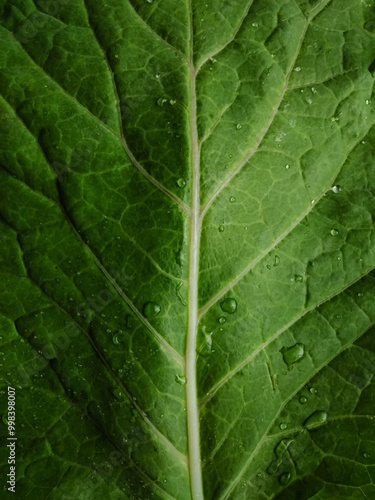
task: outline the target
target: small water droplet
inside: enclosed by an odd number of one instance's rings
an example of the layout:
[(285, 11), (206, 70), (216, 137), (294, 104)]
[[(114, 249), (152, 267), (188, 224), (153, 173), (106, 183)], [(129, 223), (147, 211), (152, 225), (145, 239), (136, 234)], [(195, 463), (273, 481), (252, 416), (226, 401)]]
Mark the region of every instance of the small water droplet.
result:
[(233, 197), (230, 197), (229, 201), (231, 202), (229, 203), (234, 203), (236, 200), (236, 198), (232, 196)]
[(274, 263), (274, 267), (277, 267), (280, 263), (280, 259), (278, 255), (275, 255)]
[(279, 476), (279, 481), (280, 485), (284, 486), (288, 484), (289, 483), (291, 478), (291, 474), (288, 472), (281, 474), (280, 478)]
[(364, 294), (360, 292), (356, 295), (359, 297), (363, 297), (364, 295)]
[(336, 194), (339, 193), (342, 189), (340, 185), (335, 185), (332, 187), (332, 191)]
[(243, 127), (242, 126), (241, 124), (237, 124), (236, 127), (237, 130), (239, 130)]
[(316, 388), (312, 387), (309, 389), (309, 392), (312, 394), (317, 394), (318, 392), (318, 390)]
[(148, 2), (146, 3), (152, 4), (153, 2), (153, 0), (145, 0)]
[(224, 225), (220, 225), (219, 228), (219, 232), (224, 232), (225, 228)]
[(120, 341), (119, 336), (118, 334), (115, 334), (112, 338), (113, 343), (116, 345), (120, 345)]
[(180, 178), (177, 180), (177, 184), (180, 188), (184, 188), (186, 186), (186, 182), (184, 178)]
[(294, 281), (298, 283), (302, 283), (303, 281), (303, 276), (298, 274), (295, 274)]
[(296, 72), (300, 72), (301, 71), (301, 67), (295, 67), (294, 70)]
[(223, 300), (220, 305), (222, 310), (227, 313), (232, 314), (236, 312), (237, 308), (237, 301), (233, 298), (227, 298)]
[(370, 455), (369, 454), (365, 452), (364, 455), (363, 453), (364, 458), (370, 458)]
[(112, 390), (112, 393), (115, 398), (120, 401), (123, 400), (124, 396), (121, 390), (116, 388)]
[(172, 104), (172, 106), (176, 104), (177, 101), (176, 100), (172, 100), (172, 98), (169, 102), (171, 106)]
[(176, 382), (182, 385), (185, 385), (186, 383), (186, 378), (187, 377), (183, 376), (176, 374), (175, 379)]
[(143, 312), (146, 318), (152, 318), (158, 316), (161, 311), (161, 308), (157, 303), (153, 302), (150, 301), (144, 305)]
[(279, 428), (282, 430), (286, 430), (288, 426), (287, 425), (286, 423), (280, 423)]
[(273, 460), (268, 467), (266, 471), (268, 474), (272, 475), (276, 473), (281, 465), (283, 456), (288, 449), (291, 444), (294, 440), (294, 438), (289, 438), (291, 439), (282, 439), (277, 445), (274, 450), (274, 452), (276, 456), (276, 460)]
[(290, 165), (288, 164), (284, 167), (287, 169), (291, 168), (290, 167)]
[(312, 429), (318, 427), (322, 425), (326, 422), (327, 418), (327, 414), (326, 412), (321, 410), (317, 410), (308, 417), (304, 423), (305, 427), (308, 429)]
[(367, 99), (365, 102), (366, 102), (366, 105), (369, 105), (371, 101)]
[(226, 322), (226, 318), (223, 316), (221, 316), (218, 320), (218, 321), (220, 324), (224, 324)]
[(299, 399), (300, 404), (303, 404), (307, 403), (308, 400), (307, 397), (303, 396), (302, 395)]
[(288, 365), (288, 367), (294, 364), (295, 363), (300, 362), (303, 358), (305, 353), (305, 349), (304, 344), (300, 343), (296, 343), (296, 344), (290, 347), (283, 347), (280, 352), (282, 353), (284, 362)]
[(253, 28), (254, 27), (258, 27), (258, 23), (257, 22), (253, 22), (255, 23), (252, 23)]
[(161, 107), (167, 102), (167, 99), (162, 97), (160, 97), (157, 101), (157, 105)]
[(336, 229), (332, 229), (330, 232), (331, 235), (334, 236), (338, 235), (339, 231)]

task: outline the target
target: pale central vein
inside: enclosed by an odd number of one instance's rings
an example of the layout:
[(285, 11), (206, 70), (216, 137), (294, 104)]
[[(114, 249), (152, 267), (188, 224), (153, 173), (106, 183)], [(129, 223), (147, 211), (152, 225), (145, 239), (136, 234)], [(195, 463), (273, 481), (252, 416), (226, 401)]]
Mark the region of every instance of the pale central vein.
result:
[(189, 65), (190, 77), (190, 96), (191, 100), (190, 123), (192, 175), (192, 203), (190, 217), (189, 275), (188, 308), (188, 326), (186, 356), (186, 392), (188, 440), (190, 487), (192, 500), (204, 500), (203, 491), (200, 449), (199, 415), (196, 373), (196, 348), (198, 325), (198, 285), (199, 263), (199, 253), (201, 226), (199, 185), (200, 181), (199, 164), (199, 152), (197, 122), (196, 81), (196, 72), (193, 61), (193, 21), (192, 0), (189, 0), (190, 18), (190, 61)]

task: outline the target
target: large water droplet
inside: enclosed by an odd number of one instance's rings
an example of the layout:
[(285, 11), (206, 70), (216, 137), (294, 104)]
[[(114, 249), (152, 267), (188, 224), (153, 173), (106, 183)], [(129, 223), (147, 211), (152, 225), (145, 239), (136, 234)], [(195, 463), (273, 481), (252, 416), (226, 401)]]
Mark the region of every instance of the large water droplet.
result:
[(285, 472), (287, 473), (283, 473), (279, 478), (279, 481), (280, 485), (284, 486), (288, 484), (289, 483), (291, 478), (291, 474), (289, 472)]
[(294, 364), (295, 363), (300, 362), (303, 358), (305, 353), (304, 349), (304, 345), (301, 343), (296, 343), (296, 344), (290, 347), (284, 347), (281, 351), (283, 358), (284, 362), (288, 365), (288, 367)]
[(161, 308), (157, 303), (153, 302), (149, 301), (151, 302), (148, 302), (144, 305), (143, 312), (146, 318), (151, 318), (155, 317), (161, 312)]
[(283, 456), (288, 449), (291, 444), (294, 440), (294, 438), (285, 438), (287, 439), (282, 439), (277, 445), (274, 450), (274, 452), (276, 456), (276, 460), (273, 460), (269, 465), (266, 471), (268, 474), (272, 475), (276, 473), (281, 465)]
[(326, 422), (327, 418), (327, 414), (326, 412), (321, 410), (318, 410), (308, 417), (304, 423), (305, 427), (308, 429), (313, 429), (318, 427), (322, 425)]
[(180, 178), (177, 180), (177, 184), (180, 188), (184, 188), (186, 186), (186, 182), (184, 178)]
[(237, 301), (233, 298), (227, 298), (223, 300), (220, 305), (222, 310), (227, 313), (232, 314), (236, 312), (237, 308)]
[(187, 384), (186, 383), (186, 377), (180, 375), (176, 375), (175, 377), (175, 381), (180, 384), (183, 385)]

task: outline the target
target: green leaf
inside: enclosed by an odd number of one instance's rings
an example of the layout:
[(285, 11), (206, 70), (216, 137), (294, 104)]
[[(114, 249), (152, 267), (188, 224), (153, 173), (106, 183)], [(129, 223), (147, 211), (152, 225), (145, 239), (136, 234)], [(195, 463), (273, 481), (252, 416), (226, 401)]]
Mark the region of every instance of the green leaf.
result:
[(80, 500), (174, 499), (179, 500), (288, 500), (342, 498), (367, 500), (375, 498), (375, 166), (375, 6), (373, 0), (182, 0), (0, 0), (0, 341), (2, 434), (1, 473), (4, 495), (10, 468), (8, 386), (16, 392), (16, 494), (19, 499)]

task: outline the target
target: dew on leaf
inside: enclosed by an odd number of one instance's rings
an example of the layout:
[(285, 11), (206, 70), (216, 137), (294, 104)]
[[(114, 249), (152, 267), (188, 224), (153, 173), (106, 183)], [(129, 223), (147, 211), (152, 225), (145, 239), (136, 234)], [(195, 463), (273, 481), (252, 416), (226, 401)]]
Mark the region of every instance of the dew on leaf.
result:
[(236, 200), (236, 198), (232, 196), (233, 197), (230, 197), (229, 201), (231, 202), (229, 203), (234, 203)]
[(284, 486), (288, 484), (289, 483), (291, 478), (291, 474), (288, 472), (287, 472), (280, 475), (279, 480), (280, 485)]
[(364, 455), (363, 453), (364, 458), (370, 458), (370, 455), (369, 454), (365, 452)]
[(185, 385), (186, 383), (186, 377), (176, 374), (175, 379), (176, 382), (182, 385)]
[(221, 316), (218, 320), (218, 321), (220, 324), (224, 324), (226, 322), (226, 318), (223, 316)]
[(220, 305), (222, 310), (227, 313), (232, 314), (236, 312), (237, 308), (237, 301), (233, 298), (227, 298), (223, 300)]
[(151, 301), (149, 302), (148, 302), (144, 305), (143, 312), (146, 318), (151, 318), (156, 317), (161, 311), (161, 307), (156, 303)]
[(160, 97), (157, 101), (157, 105), (161, 107), (167, 102), (167, 99), (162, 97)]
[(283, 347), (283, 349), (281, 349), (281, 354), (282, 352), (284, 362), (286, 363), (288, 367), (289, 367), (295, 363), (300, 362), (303, 358), (305, 353), (305, 349), (304, 344), (300, 343), (296, 343), (296, 344), (290, 347)]
[(330, 232), (331, 235), (334, 236), (338, 235), (339, 231), (336, 229), (332, 229)]
[(120, 341), (119, 336), (118, 334), (115, 334), (112, 338), (113, 343), (116, 345), (120, 345)]
[(290, 167), (290, 165), (288, 164), (284, 167), (287, 169), (291, 168)]
[(299, 399), (300, 404), (304, 404), (307, 403), (308, 399), (304, 396), (301, 396)]
[(120, 401), (124, 399), (124, 396), (121, 390), (119, 389), (113, 389), (112, 393), (116, 399)]
[(219, 232), (224, 232), (225, 228), (225, 226), (224, 225), (220, 225), (219, 228)]
[(327, 414), (326, 412), (321, 410), (317, 410), (308, 417), (304, 423), (304, 424), (307, 429), (311, 429), (316, 428), (322, 425), (326, 422), (327, 418)]
[(332, 191), (336, 194), (339, 193), (342, 189), (343, 188), (339, 185), (335, 185), (332, 187)]
[(186, 186), (186, 182), (184, 178), (180, 178), (177, 180), (177, 184), (180, 188), (184, 188)]
[(318, 392), (316, 388), (315, 387), (311, 387), (309, 390), (310, 393), (313, 394), (317, 394)]
[(242, 126), (241, 124), (237, 124), (236, 127), (237, 130), (239, 130), (243, 127)]
[(266, 471), (268, 474), (272, 475), (276, 473), (281, 465), (283, 456), (288, 449), (291, 444), (294, 440), (294, 438), (285, 438), (280, 441), (277, 445), (274, 450), (274, 452), (276, 456), (276, 460), (273, 460), (268, 467)]
[(176, 104), (177, 101), (176, 100), (172, 100), (172, 98), (169, 102), (171, 106), (172, 104), (172, 106)]
[(298, 283), (302, 283), (303, 281), (303, 276), (298, 274), (295, 274), (294, 281)]
[(280, 263), (280, 259), (278, 255), (275, 255), (274, 262), (274, 267), (277, 267)]
[(296, 72), (300, 72), (301, 71), (301, 67), (295, 67), (294, 70)]
[(286, 430), (288, 427), (286, 423), (280, 423), (279, 428), (282, 430)]

